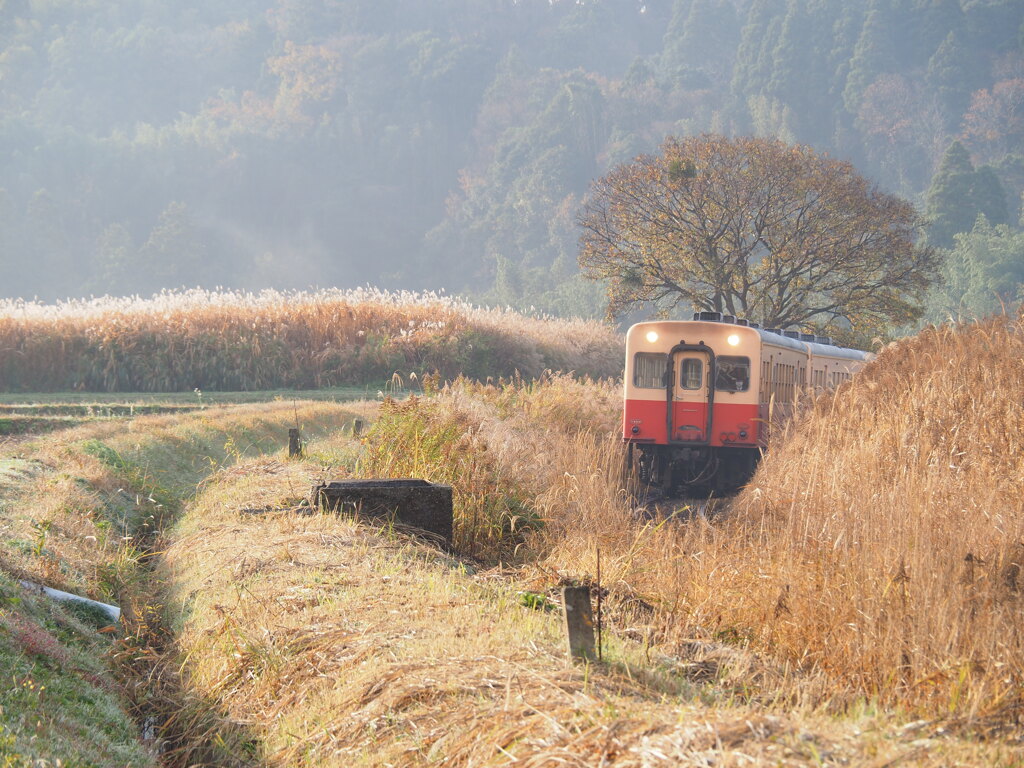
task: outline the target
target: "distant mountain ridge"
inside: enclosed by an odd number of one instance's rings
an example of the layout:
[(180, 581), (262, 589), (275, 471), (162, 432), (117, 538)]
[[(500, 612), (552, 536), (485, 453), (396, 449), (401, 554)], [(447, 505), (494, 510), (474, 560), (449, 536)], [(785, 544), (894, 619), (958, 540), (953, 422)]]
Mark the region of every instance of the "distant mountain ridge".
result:
[(0, 10), (0, 295), (51, 298), (97, 293), (143, 293), (186, 285), (297, 288), (319, 285), (444, 288), (490, 302), (589, 315), (600, 310), (600, 288), (577, 277), (575, 214), (591, 180), (677, 133), (771, 134), (826, 150), (922, 207), (945, 151), (959, 138), (975, 167), (990, 167), (1011, 226), (1017, 223), (1024, 184), (1024, 3), (1014, 0), (872, 0), (861, 5), (837, 0), (591, 0), (585, 3), (541, 0), (238, 0), (157, 4), (131, 0), (30, 2), (7, 0)]

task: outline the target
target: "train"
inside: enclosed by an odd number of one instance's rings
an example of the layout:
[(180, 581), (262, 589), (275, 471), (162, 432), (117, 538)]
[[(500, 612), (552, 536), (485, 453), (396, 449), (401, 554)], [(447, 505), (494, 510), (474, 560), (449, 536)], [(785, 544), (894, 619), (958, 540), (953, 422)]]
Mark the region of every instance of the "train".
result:
[(629, 464), (643, 485), (670, 493), (733, 493), (749, 481), (765, 448), (771, 429), (789, 417), (801, 395), (829, 390), (852, 378), (873, 356), (869, 353), (836, 345), (831, 338), (776, 328), (763, 328), (757, 323), (715, 312), (695, 312), (692, 320), (649, 321), (635, 324), (627, 331), (622, 432)]

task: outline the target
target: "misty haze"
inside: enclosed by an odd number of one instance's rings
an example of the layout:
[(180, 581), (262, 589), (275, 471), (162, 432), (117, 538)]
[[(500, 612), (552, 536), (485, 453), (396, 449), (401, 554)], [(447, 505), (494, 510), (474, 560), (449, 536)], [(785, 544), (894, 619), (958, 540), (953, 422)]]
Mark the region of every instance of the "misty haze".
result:
[[(0, 296), (52, 300), (75, 296), (133, 294), (200, 286), (246, 289), (324, 286), (440, 289), (490, 303), (593, 316), (603, 312), (603, 287), (578, 277), (578, 211), (592, 180), (677, 134), (773, 135), (829, 152), (925, 211), (931, 187), (944, 182), (958, 221), (941, 223), (940, 246), (951, 249), (956, 232), (969, 232), (982, 212), (991, 226), (1017, 227), (1024, 179), (1024, 5), (1014, 0), (886, 0), (869, 4), (807, 0), (601, 0), (583, 3), (541, 0), (228, 0), (224, 3), (5, 0), (0, 15)], [(963, 149), (957, 179), (935, 176), (954, 139)], [(1012, 268), (1000, 294), (1014, 299), (1022, 270)], [(933, 300), (937, 313), (972, 289)]]

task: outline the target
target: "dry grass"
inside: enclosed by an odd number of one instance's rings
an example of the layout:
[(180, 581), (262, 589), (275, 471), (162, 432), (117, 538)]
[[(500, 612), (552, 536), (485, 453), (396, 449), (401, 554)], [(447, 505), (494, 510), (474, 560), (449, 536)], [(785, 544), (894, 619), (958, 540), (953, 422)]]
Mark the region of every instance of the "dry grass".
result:
[[(889, 348), (851, 385), (820, 401), (777, 450), (768, 455), (753, 484), (735, 504), (735, 521), (722, 532), (747, 543), (746, 571), (757, 578), (712, 578), (707, 588), (727, 595), (731, 623), (757, 631), (759, 644), (784, 659), (821, 669), (858, 691), (935, 714), (997, 719), (1016, 726), (1024, 691), (1023, 618), (1020, 574), (1024, 528), (1024, 327), (1000, 317), (977, 324), (932, 329)], [(756, 621), (773, 604), (780, 606), (769, 621)], [(711, 558), (698, 572), (715, 572)]]
[(186, 420), (176, 415), (143, 416), (128, 422), (95, 422), (19, 445), (20, 458), (0, 460), (0, 539), (7, 545), (2, 555), (7, 570), (58, 588), (110, 601), (119, 597), (118, 562), (139, 556), (139, 538), (160, 528), (162, 520), (176, 516), (181, 499), (194, 495), (196, 484), (219, 466), (232, 464), (236, 458), (284, 451), (289, 426), (300, 424), (308, 437), (344, 428), (361, 406), (306, 402), (269, 404), (212, 408)]
[(280, 388), (311, 388), (385, 381), (398, 371), (403, 375), (438, 372), (445, 380), (464, 374), (479, 378), (519, 373), (534, 378), (547, 369), (613, 376), (621, 366), (622, 338), (609, 327), (590, 321), (527, 317), (511, 311), (481, 309), (447, 297), (430, 294), (389, 293), (365, 289), (311, 293), (219, 293), (196, 291), (163, 294), (149, 300), (109, 298), (49, 305), (0, 300), (0, 383), (8, 391), (136, 391), (140, 392), (260, 390)]
[[(695, 638), (758, 652), (766, 661), (748, 689), (751, 696), (843, 711), (864, 701), (981, 730), (1018, 732), (1018, 712), (1022, 702), (1021, 588), (1024, 404), (1024, 335), (1019, 324), (1002, 319), (979, 325), (935, 329), (890, 348), (853, 384), (818, 400), (769, 454), (750, 487), (732, 504), (732, 514), (712, 522), (700, 513), (681, 523), (638, 519), (621, 489), (614, 411), (606, 421), (573, 410), (576, 404), (610, 400), (609, 386), (591, 387), (589, 398), (559, 378), (539, 387), (455, 388), (431, 406), (434, 413), (459, 414), (466, 423), (439, 468), (442, 473), (460, 461), (460, 441), (472, 440), (472, 452), (499, 456), (495, 495), (508, 486), (543, 523), (517, 550), (519, 561), (531, 563), (538, 589), (566, 578), (594, 580), (597, 548), (618, 626), (673, 654), (686, 656)], [(515, 401), (507, 421), (502, 408)]]
[[(605, 666), (585, 668), (566, 665), (555, 615), (524, 608), (501, 572), (470, 573), (465, 565), (401, 534), (359, 525), (333, 516), (298, 516), (288, 510), (295, 501), (294, 490), (314, 468), (310, 465), (250, 462), (211, 481), (174, 533), (165, 557), (165, 575), (172, 588), (169, 604), (179, 631), (179, 654), (195, 697), (211, 696), (227, 721), (246, 727), (260, 746), (252, 762), (283, 766), (550, 765), (580, 766), (893, 764), (938, 765), (998, 762), (1006, 750), (939, 738), (922, 726), (900, 730), (886, 717), (864, 714), (841, 723), (809, 712), (772, 711), (746, 702), (741, 692), (744, 662), (719, 653), (701, 663), (679, 664), (627, 641), (611, 639)], [(256, 503), (269, 509), (263, 516), (239, 512)], [(731, 662), (740, 668), (732, 682), (723, 668)]]
[(603, 434), (613, 427), (620, 388), (608, 380), (597, 383), (559, 374), (532, 383), (516, 378), (485, 385), (461, 379), (437, 397), (384, 403), (379, 420), (365, 442), (356, 471), (370, 477), (420, 477), (453, 486), (455, 509), (455, 546), (461, 552), (490, 562), (514, 560), (527, 532), (537, 527), (539, 510), (533, 499), (541, 489), (556, 484), (564, 466), (558, 452), (569, 435), (583, 435), (583, 451), (592, 452), (596, 444), (592, 437), (594, 429)]
[(617, 501), (615, 483), (604, 484), (591, 469), (571, 464), (578, 450), (567, 450), (565, 482), (544, 496), (556, 525), (542, 534), (548, 564), (575, 573), (594, 573), (594, 545), (603, 546), (609, 578), (653, 606), (644, 624), (661, 641), (672, 645), (688, 635), (722, 640), (764, 653), (793, 684), (782, 693), (810, 703), (846, 706), (860, 698), (973, 727), (1018, 732), (1024, 677), (1021, 637), (1024, 621), (1020, 571), (1024, 517), (1024, 466), (1021, 449), (1024, 421), (1024, 332), (1019, 324), (1001, 318), (979, 325), (937, 328), (888, 348), (854, 383), (819, 399), (767, 456), (750, 486), (733, 504), (728, 518), (710, 523), (700, 516), (683, 525), (637, 527)]

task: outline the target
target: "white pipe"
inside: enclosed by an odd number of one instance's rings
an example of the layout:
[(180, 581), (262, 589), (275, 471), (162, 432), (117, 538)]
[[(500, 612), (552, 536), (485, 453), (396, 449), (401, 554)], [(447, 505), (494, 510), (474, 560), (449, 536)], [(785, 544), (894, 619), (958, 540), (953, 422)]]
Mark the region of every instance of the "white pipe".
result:
[(120, 620), (121, 610), (118, 606), (107, 604), (69, 593), (40, 585), (29, 581), (23, 580), (19, 582), (23, 588), (45, 595), (55, 600), (62, 601), (69, 601), (85, 603), (93, 606), (101, 610), (115, 622)]

